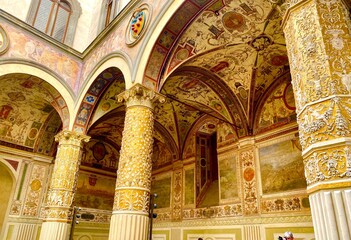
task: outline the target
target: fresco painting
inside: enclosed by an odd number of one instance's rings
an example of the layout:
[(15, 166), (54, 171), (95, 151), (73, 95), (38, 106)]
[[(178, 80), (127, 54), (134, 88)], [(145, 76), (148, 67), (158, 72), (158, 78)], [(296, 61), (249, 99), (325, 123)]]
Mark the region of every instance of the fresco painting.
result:
[(267, 99), (263, 106), (259, 116), (258, 124), (258, 131), (261, 131), (269, 129), (273, 126), (284, 124), (295, 121), (296, 119), (295, 104), (294, 97), (291, 84), (286, 82), (278, 87)]
[(54, 111), (50, 117), (47, 123), (44, 127), (45, 127), (45, 130), (43, 134), (40, 138), (37, 145), (37, 152), (40, 153), (47, 155), (52, 155), (54, 150), (53, 145), (54, 147), (55, 138), (54, 140), (55, 135), (59, 132), (60, 128), (56, 127), (61, 125), (61, 121), (60, 117), (57, 112)]
[(231, 199), (239, 197), (238, 196), (238, 184), (237, 161), (237, 157), (235, 156), (229, 156), (219, 160), (220, 188), (220, 196), (221, 200)]
[[(44, 124), (55, 110), (50, 103), (56, 103), (52, 96), (48, 90), (39, 85), (42, 81), (42, 80), (29, 75), (12, 74), (3, 76), (0, 79), (1, 85), (0, 102), (2, 103), (0, 106), (0, 140), (6, 141), (18, 145), (34, 148), (38, 139), (39, 134), (42, 130)], [(43, 98), (43, 101), (38, 100)]]
[(78, 179), (77, 187), (77, 191), (75, 195), (75, 201), (74, 205), (79, 207), (100, 209), (105, 210), (112, 210), (114, 198), (115, 183), (116, 181), (115, 179), (102, 177), (80, 172)]
[(153, 180), (152, 182), (151, 191), (152, 193), (156, 193), (158, 195), (157, 198), (157, 207), (160, 208), (169, 208), (171, 203), (170, 204), (171, 198), (171, 177), (165, 177), (167, 178)]
[(194, 133), (188, 137), (187, 142), (185, 145), (184, 154), (183, 153), (184, 158), (188, 158), (196, 156), (195, 155), (195, 133)]
[(70, 57), (52, 48), (40, 41), (34, 38), (19, 32), (15, 29), (7, 25), (4, 25), (11, 41), (13, 44), (5, 55), (10, 57), (21, 58), (34, 61), (43, 65), (52, 70), (61, 76), (71, 88), (72, 90), (77, 91), (76, 83), (78, 79), (82, 63), (74, 60)]
[(263, 194), (268, 194), (299, 189), (306, 189), (306, 180), (304, 174), (304, 167), (302, 158), (301, 153), (301, 147), (297, 138), (292, 140), (285, 141), (268, 146), (260, 148), (259, 150), (259, 154), (261, 173), (262, 190)]
[(194, 186), (194, 169), (190, 169), (185, 171), (185, 185), (184, 189), (185, 193), (184, 194), (185, 196), (184, 205), (190, 205), (195, 203), (194, 195), (195, 191)]
[[(114, 81), (102, 97), (95, 111), (92, 122), (93, 123), (105, 114), (120, 106), (121, 104), (122, 103), (118, 103), (116, 96), (125, 90), (125, 85), (124, 80), (120, 80), (122, 81)], [(123, 77), (123, 74), (119, 76)]]
[(166, 144), (157, 139), (154, 138), (153, 151), (152, 158), (152, 162), (153, 164), (152, 169), (155, 170), (163, 166), (170, 164), (172, 161), (172, 153), (171, 151)]
[(113, 172), (116, 172), (118, 165), (119, 158), (120, 156), (118, 151), (113, 147), (109, 144), (105, 142), (99, 141), (95, 139), (91, 139), (85, 146), (84, 151), (85, 154), (82, 158), (82, 165), (88, 166)]
[(231, 143), (232, 143), (238, 139), (234, 130), (229, 124), (221, 122), (221, 123), (218, 124), (217, 129), (217, 145), (220, 147), (227, 145)]

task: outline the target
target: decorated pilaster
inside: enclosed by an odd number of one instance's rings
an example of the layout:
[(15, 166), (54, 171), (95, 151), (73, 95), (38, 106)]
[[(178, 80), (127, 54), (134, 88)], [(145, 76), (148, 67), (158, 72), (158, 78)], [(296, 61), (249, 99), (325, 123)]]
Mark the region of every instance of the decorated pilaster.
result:
[(73, 132), (64, 130), (55, 136), (55, 140), (59, 142), (59, 144), (52, 176), (47, 198), (42, 227), (40, 236), (40, 240), (54, 239), (57, 240), (65, 240), (69, 237), (72, 209), (72, 204), (76, 187), (77, 180), (82, 151), (83, 143), (89, 141), (90, 137)]
[(286, 2), (287, 10), (283, 23), (289, 57), (295, 95), (301, 144), (303, 148), (303, 155), (310, 202), (316, 239), (324, 240), (351, 239), (351, 137), (351, 56), (351, 26), (348, 8), (343, 0), (291, 0)]
[(173, 221), (181, 221), (182, 219), (182, 207), (183, 203), (182, 199), (183, 193), (183, 165), (182, 161), (178, 161), (173, 164), (173, 180), (172, 201), (172, 210), (171, 212)]
[(153, 102), (157, 100), (164, 101), (164, 98), (152, 91), (139, 84), (138, 84), (118, 96), (118, 101), (125, 101), (126, 105), (126, 114), (120, 156), (115, 193), (114, 203), (110, 226), (109, 240), (145, 240), (148, 238), (149, 216), (149, 206), (151, 183), (151, 177), (152, 163), (151, 158), (153, 146), (153, 128), (154, 124), (153, 113)]

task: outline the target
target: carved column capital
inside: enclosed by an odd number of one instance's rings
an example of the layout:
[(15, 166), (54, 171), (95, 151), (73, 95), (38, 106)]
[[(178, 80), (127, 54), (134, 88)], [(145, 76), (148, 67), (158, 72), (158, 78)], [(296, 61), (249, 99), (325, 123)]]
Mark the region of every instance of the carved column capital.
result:
[(59, 144), (70, 144), (80, 146), (85, 142), (87, 142), (90, 140), (90, 136), (89, 136), (79, 133), (67, 130), (63, 130), (55, 136), (55, 141), (59, 142)]
[(122, 93), (117, 96), (117, 101), (121, 102), (125, 101), (127, 107), (136, 106), (144, 106), (153, 109), (153, 103), (158, 101), (162, 103), (165, 102), (165, 97), (158, 93), (140, 84), (135, 84), (134, 86)]

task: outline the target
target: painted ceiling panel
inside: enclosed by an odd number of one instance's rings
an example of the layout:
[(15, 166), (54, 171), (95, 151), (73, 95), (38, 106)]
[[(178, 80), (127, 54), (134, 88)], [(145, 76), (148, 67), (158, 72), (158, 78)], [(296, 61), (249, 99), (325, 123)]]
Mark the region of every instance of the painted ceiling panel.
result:
[(91, 124), (93, 124), (97, 120), (107, 113), (123, 105), (123, 104), (118, 102), (117, 99), (117, 95), (124, 91), (125, 89), (125, 85), (124, 81), (114, 81), (106, 92), (102, 97), (93, 116), (93, 118)]
[(164, 103), (156, 105), (154, 110), (155, 114), (155, 120), (163, 126), (168, 132), (172, 137), (177, 146), (179, 146), (179, 141), (177, 127), (177, 123), (175, 117), (175, 110), (170, 100), (168, 100)]
[(224, 120), (231, 121), (230, 115), (225, 105), (218, 94), (214, 92), (211, 88), (199, 80), (190, 76), (175, 76), (169, 78), (161, 93), (167, 96), (171, 96), (174, 101), (179, 101), (185, 104), (208, 114)]
[[(52, 94), (57, 97), (57, 91), (53, 89), (49, 84), (41, 85), (44, 80), (25, 74), (13, 74), (3, 76), (0, 79), (0, 86), (1, 90), (0, 97), (0, 140), (22, 146), (34, 148), (41, 132), (45, 132), (45, 127), (51, 115), (55, 110), (52, 104), (58, 105)], [(47, 149), (42, 153), (48, 154), (54, 139), (50, 139), (48, 145), (41, 147)], [(61, 118), (56, 121), (59, 125), (52, 131), (54, 135), (61, 126)]]

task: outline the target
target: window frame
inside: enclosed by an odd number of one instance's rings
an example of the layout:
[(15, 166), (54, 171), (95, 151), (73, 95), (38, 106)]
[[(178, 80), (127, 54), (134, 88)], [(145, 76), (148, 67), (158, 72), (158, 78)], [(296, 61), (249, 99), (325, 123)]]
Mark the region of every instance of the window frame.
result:
[[(82, 10), (80, 4), (77, 0), (64, 0), (70, 7), (71, 11), (67, 20), (68, 23), (66, 27), (65, 32), (63, 37), (64, 41), (59, 41), (71, 46), (73, 44), (74, 38), (79, 16), (81, 15)], [(52, 37), (52, 35), (54, 32), (55, 24), (57, 16), (60, 7), (60, 0), (48, 0), (53, 3), (48, 19), (45, 30), (45, 33)], [(28, 13), (26, 21), (29, 24), (34, 27), (34, 22), (37, 16), (39, 10), (39, 6), (42, 2), (42, 0), (32, 0)]]

